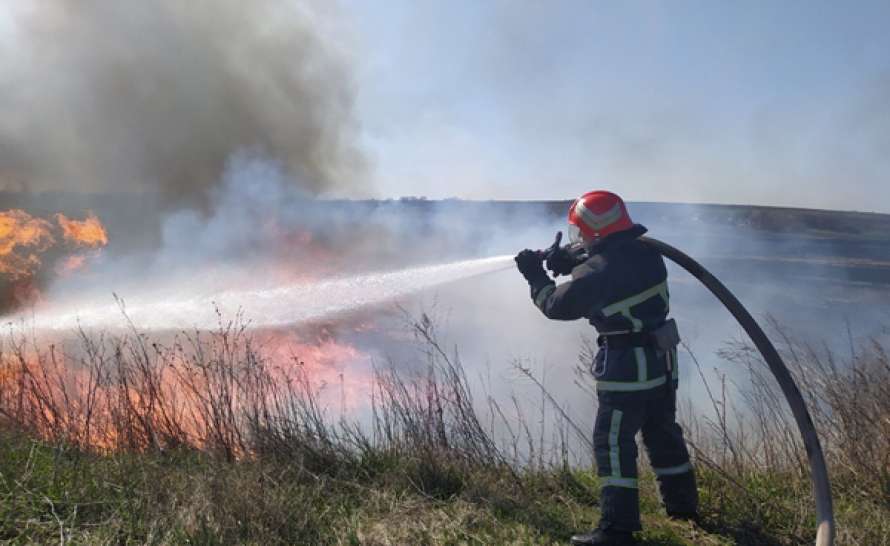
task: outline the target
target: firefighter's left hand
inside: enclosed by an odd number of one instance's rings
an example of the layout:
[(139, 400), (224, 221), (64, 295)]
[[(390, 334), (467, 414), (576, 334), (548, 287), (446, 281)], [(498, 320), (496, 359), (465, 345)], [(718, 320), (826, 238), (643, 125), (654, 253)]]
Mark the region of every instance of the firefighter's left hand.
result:
[(530, 283), (539, 280), (548, 278), (543, 266), (544, 257), (540, 252), (528, 249), (525, 249), (516, 255), (514, 259), (520, 272)]

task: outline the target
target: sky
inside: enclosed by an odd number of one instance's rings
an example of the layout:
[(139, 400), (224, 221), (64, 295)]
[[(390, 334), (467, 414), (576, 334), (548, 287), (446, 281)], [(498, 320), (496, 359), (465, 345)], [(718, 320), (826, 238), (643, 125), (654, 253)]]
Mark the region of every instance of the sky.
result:
[[(121, 4), (113, 0), (17, 0), (0, 4), (0, 154), (1, 190), (12, 181), (40, 189), (40, 176), (65, 189), (97, 190), (89, 180), (125, 176), (140, 181), (164, 180), (173, 188), (183, 183), (165, 166), (180, 160), (192, 171), (220, 179), (220, 157), (254, 139), (283, 156), (273, 158), (324, 179), (314, 186), (332, 188), (330, 196), (492, 199), (569, 199), (591, 189), (612, 189), (629, 200), (753, 204), (890, 212), (890, 1), (628, 1), (438, 0), (267, 0), (246, 4), (231, 0)], [(15, 26), (22, 6), (36, 7), (51, 26)], [(209, 156), (211, 165), (188, 163), (195, 154), (176, 142), (226, 152)], [(313, 14), (268, 19), (273, 3)], [(199, 203), (218, 182), (210, 181), (185, 197)], [(197, 64), (209, 50), (218, 65), (203, 71)], [(237, 94), (223, 88), (232, 72), (240, 79)], [(280, 93), (292, 74), (310, 79)], [(133, 58), (126, 77), (120, 77), (121, 59)], [(195, 48), (194, 55), (174, 53), (179, 43)], [(303, 158), (330, 163), (301, 168)], [(182, 26), (163, 18), (183, 14)], [(57, 24), (61, 16), (75, 22), (67, 27)], [(125, 97), (115, 96), (123, 88), (137, 90)], [(264, 51), (262, 59), (244, 53)]]
[(757, 204), (890, 212), (890, 39), (888, 2), (758, 1), (736, 2), (710, 1), (524, 1), (372, 2), (343, 0), (342, 9), (354, 31), (359, 120), (377, 194), (486, 199), (566, 199), (595, 188), (610, 188), (631, 200)]

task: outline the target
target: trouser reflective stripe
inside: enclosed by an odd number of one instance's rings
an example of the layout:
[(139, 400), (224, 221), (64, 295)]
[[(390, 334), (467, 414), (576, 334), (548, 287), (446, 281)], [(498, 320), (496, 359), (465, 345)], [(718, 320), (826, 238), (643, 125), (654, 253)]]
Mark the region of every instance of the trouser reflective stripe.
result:
[(676, 422), (676, 409), (674, 397), (658, 391), (634, 393), (615, 393), (600, 390), (598, 394), (599, 404), (594, 432), (594, 448), (600, 486), (601, 525), (632, 532), (640, 529), (636, 433), (642, 431), (643, 441), (649, 452), (649, 459), (656, 472), (659, 490), (668, 512), (676, 514), (693, 513), (697, 510), (698, 504), (695, 476), (685, 444), (681, 427)]
[(634, 478), (627, 478), (608, 477), (601, 479), (601, 485), (606, 486), (619, 487), (633, 489), (638, 489), (638, 479)]
[(602, 522), (612, 528), (634, 532), (640, 529), (639, 512), (639, 492), (637, 474), (637, 448), (634, 438), (640, 428), (645, 409), (645, 404), (631, 404), (617, 408), (610, 399), (600, 393), (594, 436), (594, 443), (597, 472), (601, 488), (600, 495)]
[(681, 465), (665, 468), (652, 468), (657, 476), (666, 476), (677, 475), (685, 473), (692, 471), (692, 467), (691, 463), (687, 462)]
[(611, 420), (609, 436), (610, 459), (611, 475), (615, 478), (621, 478), (620, 465), (620, 449), (619, 438), (621, 422), (623, 414), (620, 410), (613, 410)]
[(641, 429), (644, 443), (649, 453), (649, 459), (656, 475), (662, 499), (669, 513), (692, 513), (697, 510), (698, 498), (694, 469), (689, 458), (689, 454), (684, 441), (682, 428), (676, 423), (676, 406), (673, 389), (667, 396), (653, 398), (647, 406), (648, 415)]

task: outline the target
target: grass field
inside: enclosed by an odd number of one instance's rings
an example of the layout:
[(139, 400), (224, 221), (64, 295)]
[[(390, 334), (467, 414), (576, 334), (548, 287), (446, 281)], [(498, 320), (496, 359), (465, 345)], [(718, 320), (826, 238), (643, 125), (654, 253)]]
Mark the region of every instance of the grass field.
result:
[[(515, 477), (506, 471), (380, 453), (351, 464), (315, 468), (298, 460), (261, 460), (226, 462), (196, 451), (182, 450), (161, 454), (97, 456), (48, 445), (19, 436), (3, 434), (2, 455), (2, 523), (0, 538), (18, 543), (132, 544), (564, 544), (572, 533), (596, 523), (597, 478), (589, 471), (526, 471)], [(704, 544), (792, 544), (805, 542), (793, 534), (801, 508), (793, 495), (807, 493), (802, 487), (766, 487), (753, 477), (749, 483), (751, 499), (760, 497), (776, 504), (757, 521), (747, 517), (745, 502), (733, 501), (721, 477), (706, 470), (701, 475), (707, 518), (703, 528), (669, 521), (659, 513), (652, 476), (644, 480), (644, 545)]]
[[(376, 371), (372, 424), (364, 426), (328, 418), (301, 377), (285, 377), (252, 346), (249, 332), (229, 324), (216, 332), (162, 346), (139, 333), (102, 339), (84, 335), (80, 352), (41, 348), (8, 338), (3, 344), (2, 437), (0, 459), (0, 540), (12, 543), (117, 544), (564, 544), (572, 533), (596, 524), (598, 484), (592, 469), (571, 467), (561, 445), (542, 456), (526, 423), (510, 422), (496, 405), (482, 403), (467, 381), (458, 357), (442, 350), (428, 321), (415, 322), (414, 333), (430, 349), (424, 373), (407, 375), (385, 367)], [(653, 477), (642, 463), (643, 545), (812, 544), (815, 526), (805, 456), (781, 399), (749, 346), (728, 346), (724, 358), (750, 368), (753, 386), (733, 404), (725, 398), (725, 385), (713, 385), (714, 417), (686, 419), (699, 476), (703, 519), (699, 525), (669, 521), (660, 508)], [(862, 345), (846, 360), (777, 333), (784, 352), (809, 401), (832, 468), (840, 545), (890, 545), (890, 362), (880, 339)], [(492, 439), (490, 409), (514, 432), (512, 444), (528, 443), (523, 456)]]

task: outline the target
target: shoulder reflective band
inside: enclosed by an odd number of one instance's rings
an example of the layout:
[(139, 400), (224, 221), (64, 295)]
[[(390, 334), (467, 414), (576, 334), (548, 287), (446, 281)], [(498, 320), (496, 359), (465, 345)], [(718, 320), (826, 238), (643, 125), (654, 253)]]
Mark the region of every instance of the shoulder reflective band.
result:
[(641, 331), (643, 327), (643, 323), (632, 315), (631, 308), (656, 296), (661, 296), (667, 305), (669, 300), (668, 293), (667, 282), (665, 281), (642, 292), (615, 303), (609, 305), (602, 308), (602, 314), (607, 317), (620, 313), (631, 321), (635, 332)]
[(835, 536), (835, 525), (829, 475), (822, 448), (816, 431), (804, 400), (793, 378), (770, 340), (750, 314), (733, 294), (715, 277), (697, 262), (681, 251), (663, 242), (642, 236), (640, 240), (658, 251), (663, 255), (683, 268), (695, 277), (717, 297), (745, 330), (763, 357), (771, 372), (776, 379), (789, 405), (798, 427), (806, 449), (809, 461), (818, 522), (815, 546), (833, 546)]

